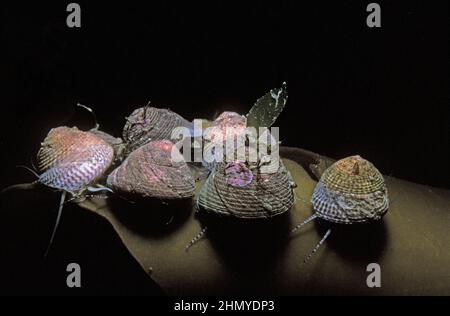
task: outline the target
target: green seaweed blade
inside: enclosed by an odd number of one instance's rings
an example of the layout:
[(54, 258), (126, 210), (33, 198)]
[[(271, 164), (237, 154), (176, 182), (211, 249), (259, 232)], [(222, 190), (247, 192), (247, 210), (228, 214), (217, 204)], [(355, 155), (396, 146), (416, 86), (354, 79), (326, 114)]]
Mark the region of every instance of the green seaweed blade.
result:
[(280, 88), (272, 89), (262, 97), (258, 99), (247, 115), (247, 126), (255, 127), (258, 130), (259, 127), (265, 127), (270, 128), (276, 120), (284, 108), (288, 98), (287, 91), (287, 85), (285, 81)]

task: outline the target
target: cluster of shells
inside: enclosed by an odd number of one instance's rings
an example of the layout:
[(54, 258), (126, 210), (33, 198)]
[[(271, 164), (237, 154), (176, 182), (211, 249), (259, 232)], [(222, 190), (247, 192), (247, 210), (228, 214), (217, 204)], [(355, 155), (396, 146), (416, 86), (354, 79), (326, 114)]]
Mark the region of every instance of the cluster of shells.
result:
[[(82, 131), (74, 127), (60, 127), (52, 129), (45, 139), (37, 155), (38, 165), (41, 172), (39, 181), (47, 186), (79, 195), (96, 186), (99, 190), (103, 185), (119, 194), (160, 199), (162, 200), (183, 199), (194, 197), (195, 183), (191, 170), (176, 146), (169, 140), (175, 128), (181, 126), (193, 130), (193, 124), (179, 115), (169, 110), (146, 106), (137, 109), (128, 117), (123, 132), (123, 139), (113, 137), (99, 130)], [(203, 166), (211, 171), (197, 198), (197, 206), (205, 211), (242, 218), (271, 217), (288, 211), (294, 202), (291, 179), (281, 160), (276, 170), (270, 173), (261, 173), (258, 164), (235, 160), (230, 162), (203, 162)], [(386, 187), (383, 176), (371, 163), (359, 156), (351, 156), (336, 162), (324, 172), (312, 196), (312, 203), (317, 216), (329, 221), (339, 223), (349, 223), (364, 222), (381, 218), (387, 210), (389, 204)], [(242, 131), (246, 128), (246, 117), (233, 112), (225, 112), (209, 124), (225, 135), (228, 128), (233, 129), (234, 133)], [(205, 144), (206, 148), (214, 144), (214, 135)]]
[(88, 191), (96, 191), (104, 187), (120, 194), (167, 199), (187, 198), (194, 195), (195, 183), (186, 164), (182, 159), (175, 163), (172, 157), (173, 153), (177, 154), (177, 150), (173, 143), (167, 140), (170, 136), (171, 128), (177, 124), (189, 123), (172, 111), (150, 107), (136, 109), (128, 119), (123, 132), (123, 141), (97, 129), (82, 131), (75, 127), (59, 127), (51, 130), (42, 144), (37, 156), (38, 167), (40, 172), (39, 182), (50, 187), (71, 193), (76, 196), (83, 196)]
[[(118, 194), (133, 197), (155, 198), (163, 200), (185, 199), (192, 198), (195, 193), (195, 180), (190, 168), (177, 148), (170, 140), (173, 130), (180, 126), (193, 130), (193, 124), (179, 115), (169, 110), (147, 106), (137, 109), (127, 118), (123, 133), (123, 141), (98, 130), (82, 131), (76, 128), (60, 127), (52, 129), (42, 144), (37, 157), (39, 169), (42, 173), (39, 181), (47, 186), (81, 196), (88, 191), (100, 190), (104, 186)], [(291, 179), (282, 162), (273, 173), (263, 174), (257, 164), (251, 164), (247, 161), (235, 160), (231, 162), (217, 162), (210, 163), (203, 161), (202, 165), (209, 169), (210, 173), (197, 198), (197, 204), (200, 209), (210, 212), (242, 218), (271, 217), (288, 211), (294, 202)], [(244, 131), (246, 125), (246, 117), (233, 112), (225, 112), (210, 124), (226, 135), (227, 128)], [(209, 146), (215, 142), (214, 134), (204, 146)], [(243, 201), (242, 195), (248, 197)]]
[[(186, 128), (195, 136), (194, 124), (172, 111), (147, 105), (133, 111), (126, 121), (121, 138), (116, 138), (95, 128), (84, 132), (74, 127), (60, 127), (52, 129), (44, 140), (37, 156), (40, 173), (39, 182), (52, 188), (70, 193), (76, 198), (83, 198), (89, 193), (110, 191), (128, 198), (150, 198), (168, 201), (193, 198), (195, 194), (195, 179), (191, 162), (187, 163), (175, 144), (170, 140), (175, 129), (180, 127)], [(213, 160), (204, 159), (200, 165), (209, 173), (195, 200), (198, 209), (206, 212), (243, 219), (270, 218), (289, 211), (294, 203), (293, 182), (280, 157), (274, 168), (262, 172), (265, 156), (259, 156), (256, 162), (247, 160), (250, 149), (244, 142), (245, 159)], [(351, 156), (338, 161), (323, 172), (315, 188), (311, 201), (315, 214), (296, 227), (293, 232), (315, 218), (340, 224), (352, 224), (379, 220), (388, 210), (389, 202), (387, 190), (383, 176), (370, 162), (358, 156)], [(204, 150), (216, 156), (213, 149), (225, 145), (220, 135), (244, 134), (249, 121), (259, 120), (271, 124), (286, 102), (285, 86), (276, 92), (272, 91), (258, 101), (247, 116), (232, 112), (224, 112), (212, 122), (207, 122), (210, 127), (208, 137), (202, 138)], [(269, 115), (264, 111), (263, 102), (268, 103)], [(330, 233), (326, 233), (319, 246)], [(223, 147), (224, 158), (228, 157)]]

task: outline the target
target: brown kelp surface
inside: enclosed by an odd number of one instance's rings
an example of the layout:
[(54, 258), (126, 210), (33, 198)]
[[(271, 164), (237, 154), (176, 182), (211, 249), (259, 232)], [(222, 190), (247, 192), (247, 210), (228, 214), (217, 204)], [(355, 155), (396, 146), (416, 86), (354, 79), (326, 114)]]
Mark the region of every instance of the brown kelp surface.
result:
[[(132, 255), (152, 278), (157, 281), (168, 294), (181, 295), (204, 294), (278, 294), (282, 295), (311, 294), (354, 294), (393, 295), (450, 294), (449, 252), (450, 236), (447, 231), (450, 226), (450, 192), (387, 177), (387, 185), (392, 201), (389, 212), (380, 222), (373, 224), (364, 224), (333, 228), (333, 238), (327, 241), (319, 252), (305, 265), (301, 264), (304, 257), (320, 239), (326, 226), (320, 221), (307, 227), (291, 238), (288, 233), (292, 227), (312, 214), (310, 199), (317, 180), (312, 171), (331, 164), (332, 160), (301, 149), (281, 147), (280, 151), (286, 165), (297, 185), (295, 189), (296, 203), (291, 211), (271, 220), (251, 221), (239, 221), (223, 218), (215, 222), (204, 218), (196, 219), (193, 206), (155, 204), (142, 206), (141, 213), (136, 212), (136, 205), (100, 199), (85, 200), (80, 206), (101, 216), (110, 222)], [(373, 262), (381, 264), (382, 288), (368, 288), (366, 284), (366, 266)], [(184, 250), (186, 243), (198, 232), (205, 221), (216, 227), (187, 254)], [(144, 215), (156, 210), (165, 215), (172, 214), (173, 218), (168, 221)], [(126, 215), (141, 216), (139, 226), (129, 224)], [(197, 195), (203, 182), (197, 182)], [(10, 190), (23, 190), (27, 187), (17, 187)]]

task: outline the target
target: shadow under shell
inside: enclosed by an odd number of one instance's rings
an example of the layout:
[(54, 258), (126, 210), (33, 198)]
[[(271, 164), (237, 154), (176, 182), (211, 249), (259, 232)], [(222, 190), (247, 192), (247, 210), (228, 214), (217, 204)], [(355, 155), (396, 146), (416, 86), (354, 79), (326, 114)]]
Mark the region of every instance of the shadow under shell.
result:
[(323, 246), (331, 249), (340, 256), (351, 262), (360, 262), (365, 264), (378, 261), (382, 255), (388, 243), (389, 238), (387, 229), (383, 219), (373, 222), (363, 223), (359, 223), (348, 225), (332, 223), (318, 218), (315, 222), (315, 228), (320, 236), (325, 235), (326, 231), (331, 228), (331, 233)]
[[(290, 213), (286, 212), (271, 218), (260, 218), (246, 219), (201, 212), (196, 215), (200, 222), (202, 227), (207, 227), (208, 230), (205, 236), (209, 241), (226, 266), (234, 271), (243, 278), (250, 278), (254, 279), (255, 285), (259, 282), (264, 282), (265, 277), (270, 277), (271, 273), (276, 265), (279, 258), (282, 258), (282, 254), (288, 242), (291, 223)], [(195, 252), (195, 246), (188, 252)]]
[(179, 228), (190, 216), (192, 208), (192, 199), (190, 198), (171, 200), (163, 200), (155, 198), (136, 198), (129, 200), (125, 198), (116, 196), (112, 196), (107, 202), (111, 210), (118, 220), (135, 232), (141, 235), (155, 237), (167, 235)]

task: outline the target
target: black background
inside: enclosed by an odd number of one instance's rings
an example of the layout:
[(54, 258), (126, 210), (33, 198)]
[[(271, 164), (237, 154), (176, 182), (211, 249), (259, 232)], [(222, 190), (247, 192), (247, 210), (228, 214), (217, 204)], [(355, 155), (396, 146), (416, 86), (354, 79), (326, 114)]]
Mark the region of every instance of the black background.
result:
[(79, 1), (82, 12), (82, 28), (69, 29), (66, 25), (66, 3), (47, 5), (40, 3), (1, 6), (1, 34), (0, 89), (1, 125), (0, 142), (1, 188), (14, 183), (32, 181), (32, 175), (13, 166), (20, 164), (29, 165), (50, 128), (62, 125), (77, 125), (83, 129), (93, 127), (89, 115), (74, 106), (79, 102), (94, 108), (103, 130), (120, 136), (125, 117), (135, 108), (151, 101), (153, 106), (170, 108), (189, 119), (198, 117), (213, 118), (225, 109), (246, 113), (257, 98), (284, 81), (288, 82), (289, 102), (275, 125), (280, 127), (281, 139), (285, 145), (301, 147), (335, 158), (359, 154), (373, 162), (383, 173), (429, 185), (450, 188), (448, 64), (448, 5), (446, 1), (381, 1), (383, 27), (371, 29), (366, 26), (366, 6), (370, 1), (307, 2), (303, 1), (242, 2), (200, 3), (191, 1), (177, 4), (171, 2), (138, 4), (107, 2), (100, 4)]
[(284, 144), (308, 149), (336, 158), (358, 153), (370, 160), (384, 173), (417, 182), (450, 188), (448, 64), (447, 1), (396, 1), (382, 2), (382, 26), (379, 30), (366, 27), (366, 2), (341, 1), (332, 3), (295, 1), (290, 2), (186, 3), (182, 5), (169, 2), (152, 4), (104, 3), (80, 2), (82, 10), (82, 28), (70, 30), (66, 25), (66, 3), (51, 5), (38, 4), (13, 7), (3, 6), (1, 20), (2, 26), (1, 37), (3, 58), (1, 64), (1, 123), (2, 167), (8, 168), (2, 184), (7, 185), (24, 172), (10, 168), (19, 163), (28, 163), (51, 127), (67, 124), (91, 127), (89, 117), (74, 108), (78, 101), (94, 108), (104, 130), (120, 136), (125, 117), (135, 108), (151, 101), (154, 106), (169, 107), (189, 119), (200, 117), (212, 118), (223, 110), (234, 110), (246, 113), (256, 99), (272, 88), (287, 80), (290, 97), (286, 108), (277, 123)]

